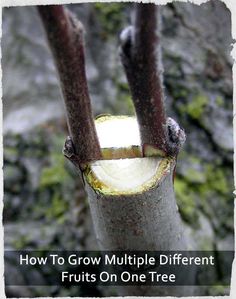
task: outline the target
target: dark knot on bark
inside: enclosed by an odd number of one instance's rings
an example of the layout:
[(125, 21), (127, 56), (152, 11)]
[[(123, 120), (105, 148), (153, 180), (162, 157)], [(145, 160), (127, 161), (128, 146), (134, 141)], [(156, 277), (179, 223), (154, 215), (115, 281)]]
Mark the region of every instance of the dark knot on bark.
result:
[(177, 156), (184, 143), (186, 139), (186, 135), (184, 129), (181, 128), (177, 122), (173, 119), (169, 117), (167, 119), (167, 123), (168, 141), (167, 147), (168, 149), (168, 154), (172, 156)]

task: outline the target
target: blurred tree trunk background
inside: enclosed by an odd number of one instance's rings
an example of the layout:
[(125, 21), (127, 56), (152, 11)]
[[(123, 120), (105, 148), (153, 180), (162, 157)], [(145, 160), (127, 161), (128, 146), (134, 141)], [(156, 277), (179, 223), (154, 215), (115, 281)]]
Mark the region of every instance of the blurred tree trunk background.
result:
[[(3, 8), (2, 66), (3, 78), (4, 187), (4, 215), (5, 245), (7, 249), (21, 249), (25, 248), (38, 249), (97, 249), (85, 194), (80, 181), (76, 180), (77, 176), (74, 169), (64, 158), (61, 152), (66, 132), (63, 103), (54, 66), (35, 7)], [(233, 250), (233, 166), (232, 59), (230, 55), (231, 47), (231, 13), (221, 1), (210, 1), (199, 6), (188, 3), (171, 3), (162, 7), (162, 43), (167, 114), (177, 120), (179, 124), (185, 128), (187, 139), (184, 147), (179, 156), (175, 182), (175, 190), (180, 212), (193, 248), (200, 250)], [(102, 113), (121, 114), (134, 114), (127, 83), (118, 52), (118, 38), (121, 31), (129, 22), (131, 5), (127, 3), (90, 3), (67, 6), (78, 15), (86, 30), (86, 65), (90, 93), (95, 115)], [(8, 296), (60, 296), (105, 295), (103, 290), (87, 290), (80, 288), (61, 289), (57, 287), (32, 288), (8, 288)], [(205, 295), (221, 295), (228, 291), (224, 288), (213, 287), (203, 291)], [(224, 261), (218, 260), (219, 267), (219, 280), (224, 270)], [(105, 293), (112, 295), (113, 290), (108, 289)], [(18, 275), (12, 266), (12, 275)], [(71, 194), (75, 194), (75, 198), (71, 201)]]

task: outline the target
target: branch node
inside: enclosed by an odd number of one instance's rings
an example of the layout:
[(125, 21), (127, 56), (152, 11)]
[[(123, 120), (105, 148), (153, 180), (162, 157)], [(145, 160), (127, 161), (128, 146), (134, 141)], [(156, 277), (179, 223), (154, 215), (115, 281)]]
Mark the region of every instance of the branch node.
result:
[(78, 155), (76, 154), (74, 144), (71, 136), (67, 136), (66, 140), (65, 141), (64, 146), (62, 150), (63, 155), (71, 162), (73, 163), (77, 170), (79, 170), (79, 171), (81, 175), (82, 171), (86, 168), (87, 162), (86, 164), (83, 160), (82, 163)]
[(64, 156), (68, 158), (71, 158), (74, 154), (75, 156), (75, 151), (72, 139), (70, 136), (66, 136), (68, 137), (66, 138), (64, 146), (62, 151)]
[(122, 30), (122, 31), (120, 35), (120, 55), (122, 59), (122, 60), (126, 57), (128, 57), (130, 59), (132, 59), (131, 54), (132, 42), (133, 44), (134, 27), (133, 26), (129, 26)]
[(186, 139), (186, 135), (185, 132), (178, 124), (175, 120), (169, 117), (167, 119), (168, 138), (168, 142), (167, 146), (168, 150), (168, 154), (172, 156), (177, 156), (184, 143)]

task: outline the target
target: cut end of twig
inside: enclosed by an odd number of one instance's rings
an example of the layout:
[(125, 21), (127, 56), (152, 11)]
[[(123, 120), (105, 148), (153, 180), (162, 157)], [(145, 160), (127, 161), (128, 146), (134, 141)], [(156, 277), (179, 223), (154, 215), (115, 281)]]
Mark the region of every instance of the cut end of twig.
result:
[(119, 53), (121, 57), (122, 62), (124, 66), (128, 66), (129, 60), (132, 59), (131, 53), (130, 53), (132, 48), (134, 33), (134, 28), (133, 26), (129, 26), (122, 30), (122, 31), (120, 35), (120, 44)]

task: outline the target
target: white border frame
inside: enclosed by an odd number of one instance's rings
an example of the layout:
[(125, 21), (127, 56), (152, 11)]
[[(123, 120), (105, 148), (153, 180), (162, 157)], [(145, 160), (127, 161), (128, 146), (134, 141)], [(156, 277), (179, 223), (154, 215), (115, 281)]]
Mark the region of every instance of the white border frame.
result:
[[(1, 159), (0, 182), (0, 252), (0, 298), (6, 298), (5, 292), (4, 279), (4, 240), (2, 219), (3, 203), (3, 155), (2, 130), (2, 101), (0, 103), (0, 155)], [(131, 1), (127, 0), (120, 1), (116, 0), (107, 1), (103, 0), (96, 0), (98, 1), (88, 0), (83, 1), (77, 0), (5, 0), (1, 0), (0, 9), (0, 38), (2, 38), (2, 7), (23, 6), (50, 4), (66, 4), (96, 2), (142, 2), (135, 0)], [(231, 54), (234, 60), (233, 71), (233, 120), (234, 142), (234, 186), (236, 186), (236, 116), (236, 44), (232, 43), (232, 50)], [(199, 297), (182, 297), (181, 298), (188, 299), (192, 298), (199, 299), (236, 299), (236, 259), (235, 257), (233, 264), (231, 279), (230, 296), (219, 296), (213, 297), (209, 296)], [(236, 0), (221, 0), (231, 12), (232, 40), (236, 42)], [(207, 2), (210, 0), (189, 0), (191, 1), (183, 0), (157, 0), (155, 1), (141, 1), (146, 3), (152, 2), (164, 5), (171, 2), (188, 2), (199, 5)], [(236, 199), (234, 199), (234, 232), (236, 232)], [(0, 96), (2, 100), (2, 69), (0, 68), (0, 79), (1, 83), (0, 90)], [(163, 298), (168, 299), (180, 298), (180, 297), (151, 297), (152, 299), (156, 298), (163, 299)], [(75, 299), (80, 297), (54, 297), (53, 299), (71, 298)], [(123, 297), (105, 297), (103, 298), (118, 299)], [(129, 299), (138, 298), (146, 298), (144, 297), (124, 297)], [(234, 240), (235, 244), (235, 253), (236, 251), (236, 236)], [(0, 50), (0, 60), (2, 57), (1, 48)], [(39, 297), (42, 298), (48, 299), (51, 297)], [(233, 192), (236, 196), (236, 191)]]

